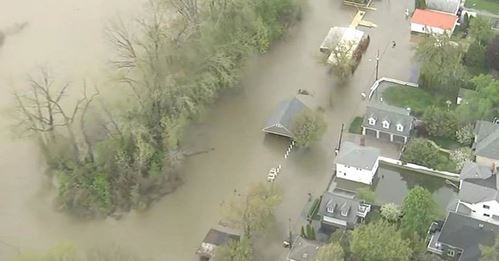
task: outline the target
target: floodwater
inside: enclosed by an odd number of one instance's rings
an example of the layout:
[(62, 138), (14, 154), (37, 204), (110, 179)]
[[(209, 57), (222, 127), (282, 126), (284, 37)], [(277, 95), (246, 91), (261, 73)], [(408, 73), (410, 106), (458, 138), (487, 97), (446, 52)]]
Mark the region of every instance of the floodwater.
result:
[[(353, 78), (344, 86), (338, 86), (321, 63), (318, 47), (330, 26), (348, 26), (355, 13), (355, 9), (344, 7), (338, 0), (309, 0), (303, 14), (303, 21), (294, 28), (286, 39), (274, 45), (270, 52), (249, 62), (247, 72), (240, 87), (224, 94), (216, 104), (189, 130), (185, 146), (192, 150), (214, 148), (211, 152), (188, 158), (181, 170), (185, 183), (173, 193), (156, 202), (151, 209), (140, 213), (131, 213), (119, 221), (110, 220), (79, 221), (53, 211), (51, 204), (52, 193), (43, 176), (35, 146), (29, 142), (11, 139), (7, 131), (2, 133), (0, 152), (0, 254), (20, 250), (41, 249), (62, 241), (70, 241), (82, 247), (114, 243), (153, 260), (196, 260), (194, 253), (208, 229), (220, 219), (220, 205), (234, 190), (243, 191), (252, 183), (264, 181), (268, 169), (282, 163), (283, 168), (276, 182), (284, 191), (283, 202), (277, 210), (278, 223), (272, 228), (267, 238), (261, 240), (264, 247), (259, 260), (280, 260), (287, 254), (280, 246), (281, 241), (287, 234), (288, 218), (294, 223), (308, 198), (308, 192), (318, 195), (326, 188), (332, 169), (333, 149), (338, 140), (342, 123), (348, 124), (354, 116), (362, 114), (366, 103), (360, 101), (360, 93), (366, 91), (374, 80), (374, 60), (377, 49), (381, 50), (380, 75), (407, 80), (410, 76), (412, 54), (408, 22), (404, 16), (404, 10), (411, 7), (408, 1), (375, 1), (378, 11), (369, 11), (365, 19), (378, 24), (378, 28), (364, 29), (371, 34), (371, 44)], [(0, 52), (1, 106), (9, 106), (9, 84), (22, 82), (24, 74), (38, 64), (47, 62), (54, 65), (64, 77), (75, 78), (85, 76), (98, 78), (108, 57), (102, 32), (107, 20), (119, 13), (132, 13), (142, 5), (141, 0), (127, 1), (87, 1), (25, 0), (6, 3), (0, 12), (0, 26), (28, 21), (28, 25), (22, 32), (7, 38)], [(308, 150), (294, 150), (286, 161), (283, 157), (288, 140), (265, 135), (260, 131), (265, 121), (279, 101), (292, 97), (299, 89), (305, 89), (313, 93), (313, 104), (323, 107), (328, 124), (328, 129), (322, 141)], [(6, 129), (10, 121), (2, 118), (2, 129)], [(397, 40), (397, 48), (387, 47)]]

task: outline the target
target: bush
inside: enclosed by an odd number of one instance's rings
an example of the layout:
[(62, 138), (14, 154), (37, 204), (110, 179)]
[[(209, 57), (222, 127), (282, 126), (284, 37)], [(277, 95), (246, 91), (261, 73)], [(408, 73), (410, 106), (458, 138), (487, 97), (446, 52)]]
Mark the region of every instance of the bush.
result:
[(448, 160), (441, 154), (439, 150), (435, 147), (426, 139), (416, 138), (411, 141), (404, 150), (402, 154), (401, 160), (405, 162), (411, 163), (424, 166), (432, 169), (436, 169), (441, 168), (447, 164)]
[(437, 107), (433, 106), (425, 111), (423, 115), (422, 119), (425, 123), (426, 129), (431, 136), (441, 137), (454, 138), (456, 134), (458, 121), (455, 113), (452, 111), (443, 110)]
[(456, 165), (456, 171), (461, 171), (466, 161), (469, 161), (473, 159), (473, 151), (468, 147), (464, 147), (458, 149), (451, 152), (449, 157)]
[(456, 134), (457, 141), (463, 145), (468, 146), (469, 146), (473, 143), (474, 139), (474, 129), (472, 125), (468, 124), (457, 131)]
[(399, 207), (396, 204), (392, 203), (387, 203), (389, 204), (384, 204), (381, 208), (381, 216), (385, 219), (390, 222), (395, 222), (399, 220), (401, 216), (401, 211)]

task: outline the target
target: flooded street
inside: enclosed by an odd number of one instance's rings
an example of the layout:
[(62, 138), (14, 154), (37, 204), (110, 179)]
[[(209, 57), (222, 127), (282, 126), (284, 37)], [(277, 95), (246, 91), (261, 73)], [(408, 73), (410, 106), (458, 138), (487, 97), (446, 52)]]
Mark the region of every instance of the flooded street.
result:
[[(197, 260), (194, 253), (209, 228), (219, 220), (221, 203), (235, 190), (243, 191), (252, 183), (264, 181), (268, 169), (282, 163), (284, 167), (276, 182), (286, 193), (277, 214), (279, 223), (272, 232), (262, 260), (279, 260), (285, 250), (280, 247), (281, 240), (287, 235), (288, 219), (295, 221), (307, 199), (308, 192), (318, 195), (326, 188), (332, 169), (334, 148), (343, 122), (346, 129), (353, 116), (362, 115), (364, 104), (360, 99), (360, 93), (367, 90), (374, 79), (374, 59), (379, 48), (382, 52), (380, 75), (406, 80), (410, 77), (411, 53), (409, 25), (404, 16), (404, 8), (411, 8), (408, 1), (375, 1), (378, 11), (369, 11), (365, 19), (378, 24), (378, 28), (363, 29), (371, 34), (371, 43), (354, 76), (346, 86), (337, 86), (325, 65), (320, 63), (319, 45), (330, 26), (348, 26), (355, 13), (354, 9), (345, 7), (339, 1), (325, 0), (309, 0), (303, 14), (303, 21), (292, 30), (287, 38), (275, 44), (268, 54), (250, 61), (241, 86), (224, 94), (190, 130), (186, 138), (186, 147), (193, 150), (214, 148), (213, 151), (188, 158), (181, 171), (184, 184), (143, 213), (131, 213), (120, 220), (79, 221), (53, 211), (51, 204), (52, 196), (42, 173), (36, 149), (31, 143), (11, 139), (8, 129), (11, 120), (3, 117), (0, 153), (0, 252), (15, 254), (17, 247), (21, 250), (45, 248), (62, 241), (70, 241), (82, 247), (106, 244), (116, 244), (155, 260)], [(16, 35), (8, 36), (0, 52), (1, 108), (10, 106), (10, 83), (20, 84), (25, 74), (36, 65), (48, 62), (63, 76), (74, 80), (86, 76), (99, 79), (109, 58), (103, 34), (105, 23), (118, 13), (132, 13), (142, 5), (141, 1), (65, 1), (61, 4), (55, 0), (42, 2), (30, 0), (7, 4), (10, 8), (0, 10), (0, 26), (8, 26), (14, 23), (28, 22), (28, 26)], [(308, 150), (293, 150), (285, 162), (283, 156), (288, 144), (287, 140), (263, 134), (261, 130), (266, 119), (278, 103), (295, 95), (299, 89), (305, 89), (313, 93), (314, 104), (325, 109), (328, 129), (322, 141)], [(397, 43), (397, 48), (388, 47), (394, 39)]]

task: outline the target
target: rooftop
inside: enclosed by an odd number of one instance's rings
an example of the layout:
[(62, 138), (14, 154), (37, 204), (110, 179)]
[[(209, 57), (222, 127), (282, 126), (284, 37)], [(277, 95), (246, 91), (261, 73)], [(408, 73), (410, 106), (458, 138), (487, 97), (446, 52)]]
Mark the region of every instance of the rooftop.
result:
[(499, 159), (499, 124), (495, 124), (491, 122), (485, 121), (477, 121), (475, 126), (475, 130), (476, 138), (474, 145), (476, 155), (485, 157), (493, 159)]
[(427, 26), (440, 28), (446, 30), (452, 30), (456, 23), (458, 18), (457, 16), (441, 12), (430, 10), (426, 10), (416, 9), (411, 19), (411, 23), (415, 23), (425, 25)]
[(231, 240), (239, 240), (240, 236), (239, 232), (230, 228), (221, 226), (217, 226), (216, 228), (211, 228), (206, 235), (201, 245), (196, 252), (196, 254), (210, 258), (214, 255), (216, 247), (227, 243)]
[(292, 98), (293, 99), (283, 101), (278, 105), (276, 109), (268, 120), (263, 130), (265, 132), (292, 138), (295, 136), (292, 132), (292, 125), (295, 117), (304, 111), (309, 108), (301, 100), (296, 97)]
[(360, 202), (356, 197), (355, 193), (351, 191), (336, 188), (331, 191), (328, 191), (323, 194), (321, 202), (319, 209), (319, 213), (322, 217), (322, 222), (338, 227), (346, 228), (354, 225), (357, 221), (357, 211), (359, 210)]
[(288, 255), (288, 260), (295, 261), (303, 261), (316, 260), (316, 257), (320, 247), (324, 244), (322, 242), (308, 240), (298, 235), (292, 245), (292, 247)]
[[(409, 136), (412, 128), (412, 123), (414, 118), (410, 115), (410, 111), (406, 109), (393, 106), (380, 102), (373, 101), (367, 106), (367, 110), (363, 121), (362, 126), (367, 128), (374, 129), (402, 136)], [(374, 125), (369, 124), (369, 119), (372, 118), (376, 121)], [(388, 128), (383, 127), (383, 121), (387, 121), (389, 124)], [(401, 132), (397, 130), (397, 126), (399, 123), (403, 128)]]
[(357, 145), (352, 142), (346, 141), (342, 143), (341, 148), (336, 159), (336, 163), (367, 170), (372, 170), (374, 166), (377, 161), (381, 151), (377, 148), (363, 146)]
[(456, 14), (460, 6), (461, 0), (426, 0), (426, 4), (428, 9), (432, 9), (438, 11), (454, 14)]
[(438, 238), (438, 242), (452, 246), (464, 250), (460, 260), (478, 260), (481, 254), (479, 247), (479, 245), (493, 245), (496, 235), (499, 234), (499, 226), (478, 220), (471, 217), (454, 212), (449, 212)]

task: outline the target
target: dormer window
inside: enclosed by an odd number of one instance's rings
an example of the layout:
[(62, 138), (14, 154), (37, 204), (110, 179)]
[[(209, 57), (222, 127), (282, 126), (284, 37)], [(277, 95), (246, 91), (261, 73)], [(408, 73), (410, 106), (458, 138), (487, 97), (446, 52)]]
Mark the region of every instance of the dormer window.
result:
[(382, 123), (383, 127), (384, 128), (388, 129), (390, 127), (390, 123), (386, 120), (385, 119)]
[(401, 132), (405, 129), (404, 128), (402, 124), (397, 124), (397, 131)]
[(368, 119), (369, 126), (370, 125), (375, 125), (376, 124), (376, 120), (372, 117)]

